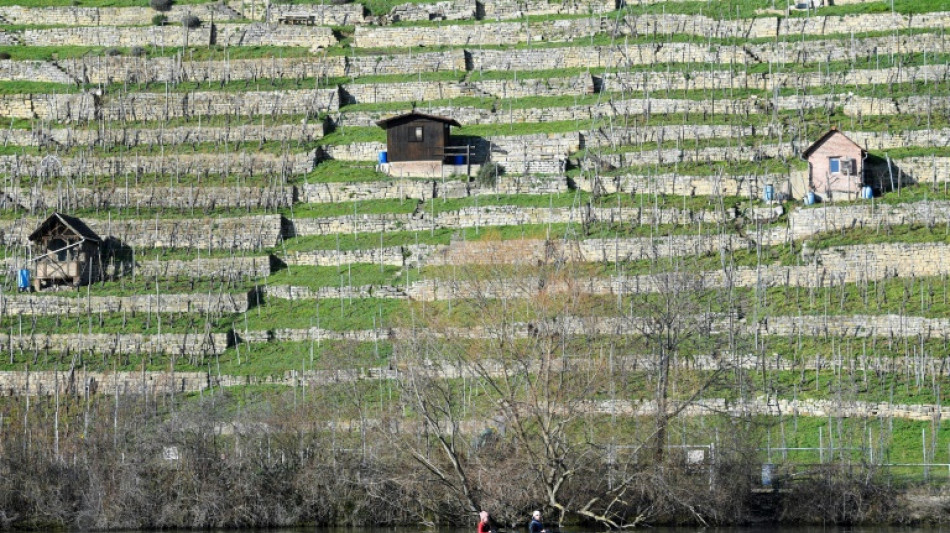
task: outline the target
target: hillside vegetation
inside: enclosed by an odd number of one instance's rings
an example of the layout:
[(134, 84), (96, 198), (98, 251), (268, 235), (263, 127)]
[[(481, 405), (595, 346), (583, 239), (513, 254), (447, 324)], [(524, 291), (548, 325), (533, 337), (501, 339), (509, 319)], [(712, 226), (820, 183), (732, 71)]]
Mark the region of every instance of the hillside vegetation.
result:
[[(152, 528), (381, 524), (468, 524), (485, 508), (503, 525), (521, 525), (531, 509), (543, 508), (549, 521), (611, 529), (667, 523), (740, 524), (755, 520), (818, 523), (946, 521), (950, 440), (941, 393), (950, 376), (950, 0), (842, 0), (801, 10), (777, 0), (498, 0), (396, 1), (0, 0), (0, 347), (0, 480), (0, 527)], [(89, 284), (20, 292), (16, 275), (42, 255), (28, 236), (57, 211), (80, 218), (101, 238), (102, 277)], [(449, 165), (435, 178), (391, 176), (377, 162), (387, 137), (376, 121), (415, 110), (457, 119), (452, 142), (471, 148), (471, 164)], [(864, 148), (873, 199), (849, 197), (807, 205), (808, 167), (801, 153), (833, 127)]]

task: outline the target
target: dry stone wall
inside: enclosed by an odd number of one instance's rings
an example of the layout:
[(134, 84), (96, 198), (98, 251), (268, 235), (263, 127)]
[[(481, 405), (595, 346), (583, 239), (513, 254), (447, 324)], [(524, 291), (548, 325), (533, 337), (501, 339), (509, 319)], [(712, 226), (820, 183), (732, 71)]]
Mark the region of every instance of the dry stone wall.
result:
[(468, 20), (475, 19), (478, 10), (476, 0), (447, 0), (431, 3), (408, 3), (395, 6), (390, 12), (386, 18), (393, 22), (444, 20)]
[(439, 52), (415, 52), (410, 48), (407, 53), (389, 54), (357, 55), (347, 56), (345, 60), (345, 74), (354, 77), (376, 75), (416, 73), (439, 71), (457, 71), (462, 72), (466, 70), (466, 59), (464, 50), (450, 50)]
[(76, 352), (95, 354), (163, 354), (184, 356), (221, 354), (228, 347), (228, 334), (158, 334), (154, 335), (109, 333), (97, 334), (54, 334), (36, 333), (32, 335), (0, 335), (0, 352), (21, 351), (30, 353), (47, 351), (55, 353)]
[(564, 68), (625, 68), (663, 63), (705, 63), (729, 65), (775, 62), (780, 63), (803, 63), (819, 61), (849, 61), (855, 58), (876, 58), (879, 54), (942, 53), (950, 50), (950, 41), (939, 33), (922, 33), (924, 34), (880, 36), (849, 40), (845, 47), (839, 39), (796, 41), (783, 41), (739, 46), (727, 45), (705, 45), (694, 43), (676, 43), (600, 46), (568, 46), (510, 50), (468, 50), (473, 70), (530, 70)]
[(75, 83), (75, 79), (51, 62), (31, 60), (26, 61), (0, 60), (0, 80), (5, 81), (30, 81), (60, 83), (70, 84)]
[(563, 193), (568, 191), (567, 179), (562, 176), (555, 177), (545, 176), (500, 176), (495, 187), (485, 187), (462, 180), (449, 180), (391, 179), (386, 181), (370, 182), (344, 182), (310, 183), (299, 186), (299, 201), (306, 203), (327, 203), (347, 201), (393, 199), (424, 200), (435, 198), (460, 198), (482, 195), (515, 194), (536, 194)]
[(943, 224), (950, 220), (950, 202), (942, 201), (929, 201), (893, 205), (868, 203), (843, 206), (821, 206), (794, 210), (789, 216), (788, 231), (776, 231), (769, 239), (773, 242), (782, 242), (786, 239), (801, 239), (820, 233), (845, 230), (856, 227), (864, 227), (877, 228), (890, 225), (918, 224), (929, 225)]
[(615, 224), (626, 223), (637, 225), (646, 224), (679, 224), (714, 223), (734, 219), (737, 213), (730, 208), (724, 213), (712, 211), (697, 211), (678, 209), (641, 210), (634, 208), (613, 209), (609, 208), (526, 208), (496, 205), (474, 208), (465, 208), (458, 211), (438, 213), (433, 217), (423, 213), (413, 214), (357, 215), (328, 218), (298, 218), (293, 220), (293, 235), (297, 236), (392, 231), (422, 231), (434, 228), (461, 228), (495, 226), (514, 226), (528, 224), (549, 224), (587, 221), (601, 221)]
[(0, 95), (0, 114), (12, 118), (35, 119), (46, 119), (63, 122), (86, 122), (99, 119), (113, 121), (152, 121), (186, 117), (221, 115), (251, 116), (285, 114), (307, 114), (314, 115), (327, 111), (336, 111), (339, 107), (338, 91), (334, 89), (309, 89), (305, 90), (265, 91), (249, 91), (238, 93), (203, 91), (170, 94), (141, 92), (102, 97), (90, 92), (71, 94), (24, 94)]
[[(254, 250), (275, 246), (281, 238), (283, 218), (279, 215), (263, 215), (257, 216), (184, 219), (157, 219), (114, 220), (82, 219), (100, 238), (113, 237), (122, 244), (136, 248), (195, 248), (204, 250), (213, 249)], [(31, 217), (24, 217), (16, 220), (0, 222), (0, 241), (4, 245), (28, 246), (28, 236), (42, 220)]]
[(17, 295), (0, 295), (0, 316), (45, 316), (60, 315), (65, 317), (90, 313), (150, 312), (155, 313), (239, 313), (249, 310), (249, 298), (247, 294), (178, 294), (118, 296), (60, 297), (49, 295)]
[[(0, 15), (12, 24), (22, 25), (59, 26), (146, 26), (151, 24), (156, 11), (148, 7), (81, 7), (77, 6), (29, 7), (14, 5), (12, 6), (0, 6)], [(185, 15), (194, 15), (207, 22), (241, 19), (240, 14), (218, 3), (198, 4), (172, 5), (171, 9), (165, 13), (170, 21), (180, 21)]]
[(364, 23), (363, 8), (362, 4), (318, 4), (304, 3), (300, 4), (292, 3), (268, 3), (264, 13), (265, 22), (278, 23), (289, 17), (303, 17), (310, 18), (314, 24), (321, 26), (350, 26)]
[(616, 154), (592, 155), (582, 160), (582, 167), (587, 168), (619, 168), (635, 166), (667, 164), (686, 162), (754, 161), (782, 157), (787, 158), (794, 157), (800, 152), (800, 148), (790, 143), (786, 145), (772, 145), (717, 147), (711, 147), (684, 149), (671, 148), (667, 149), (654, 149)]
[(772, 90), (776, 88), (790, 88), (909, 83), (921, 81), (936, 82), (947, 80), (949, 68), (945, 65), (931, 65), (927, 66), (876, 69), (856, 69), (843, 72), (832, 72), (781, 73), (775, 74), (738, 72), (723, 70), (676, 72), (635, 71), (607, 73), (602, 76), (603, 92), (638, 91), (648, 92), (670, 90), (737, 89)]
[(599, 14), (615, 10), (619, 7), (617, 0), (570, 0), (558, 2), (551, 2), (547, 0), (498, 0), (483, 2), (484, 18), (498, 20), (522, 18), (526, 16), (543, 15), (566, 15)]
[(950, 24), (950, 12), (935, 12), (911, 16), (895, 14), (869, 14), (799, 18), (758, 17), (753, 19), (721, 20), (698, 15), (628, 15), (619, 20), (609, 17), (574, 18), (532, 23), (514, 22), (498, 22), (481, 24), (477, 32), (469, 31), (463, 26), (443, 26), (357, 27), (353, 45), (358, 48), (421, 46), (460, 46), (505, 45), (536, 41), (570, 41), (581, 37), (604, 33), (633, 36), (678, 34), (725, 39), (739, 38), (747, 39), (877, 32), (883, 27), (902, 30), (943, 28)]
[(121, 262), (111, 262), (107, 265), (106, 274), (112, 276), (132, 276), (133, 271), (135, 275), (148, 278), (177, 279), (212, 279), (228, 281), (264, 278), (271, 274), (271, 258), (267, 256), (237, 256), (225, 258), (200, 258), (189, 260), (166, 260), (143, 259), (139, 258)]
[(148, 46), (165, 47), (197, 46), (218, 44), (228, 46), (293, 46), (317, 49), (329, 47), (336, 42), (329, 27), (307, 26), (269, 25), (263, 23), (241, 24), (216, 24), (190, 29), (178, 26), (81, 26), (41, 29), (27, 29), (17, 34), (23, 44), (34, 46), (93, 46), (116, 47)]
[(189, 143), (230, 143), (284, 141), (313, 142), (323, 137), (324, 125), (319, 121), (307, 121), (302, 124), (287, 124), (268, 126), (242, 124), (232, 127), (185, 126), (162, 128), (139, 128), (121, 124), (104, 128), (50, 128), (39, 125), (30, 130), (18, 129), (0, 130), (0, 143), (22, 146), (34, 146), (45, 147), (58, 145), (63, 147), (84, 146), (122, 146), (127, 147), (161, 145), (173, 145)]
[(84, 83), (144, 83), (189, 81), (208, 82), (239, 80), (321, 78), (344, 76), (346, 69), (346, 58), (338, 56), (327, 56), (284, 58), (272, 57), (264, 59), (244, 59), (193, 61), (185, 57), (162, 57), (96, 56), (61, 60), (57, 62), (70, 76)]
[(901, 173), (912, 177), (912, 180), (918, 183), (928, 183), (932, 184), (941, 183), (945, 184), (950, 182), (950, 158), (932, 156), (930, 157), (914, 157), (892, 160), (894, 165), (899, 168)]
[(127, 177), (134, 181), (136, 175), (192, 175), (196, 176), (219, 175), (238, 175), (242, 176), (269, 175), (287, 176), (308, 172), (314, 168), (315, 155), (312, 151), (276, 155), (265, 152), (236, 151), (231, 153), (218, 153), (210, 152), (175, 154), (164, 156), (125, 156), (103, 157), (83, 155), (59, 158), (54, 156), (0, 156), (0, 171), (15, 177), (43, 178), (104, 176), (124, 181)]
[(620, 192), (626, 193), (668, 194), (686, 196), (742, 196), (752, 198), (762, 198), (765, 185), (770, 184), (780, 191), (779, 185), (785, 183), (793, 176), (804, 179), (804, 173), (794, 172), (789, 174), (725, 175), (695, 176), (672, 173), (649, 175), (626, 174), (600, 178), (582, 176), (574, 178), (576, 187), (587, 192), (599, 190), (609, 194)]
[[(301, 89), (277, 91), (246, 91), (235, 93), (204, 91), (165, 94), (141, 92), (112, 97), (105, 97), (96, 111), (97, 118), (117, 121), (160, 120), (181, 117), (228, 115), (253, 116), (257, 115), (302, 114), (316, 115), (325, 111), (337, 111), (339, 104), (337, 89)], [(88, 120), (93, 117), (78, 116), (79, 120)]]
[(294, 204), (294, 187), (217, 187), (193, 186), (165, 187), (161, 186), (145, 187), (116, 186), (96, 188), (80, 187), (68, 187), (53, 189), (35, 187), (30, 189), (0, 188), (9, 208), (10, 203), (28, 211), (51, 211), (68, 212), (78, 209), (138, 208), (143, 209), (156, 208), (185, 210), (222, 208), (273, 209), (288, 207)]
[(76, 369), (72, 371), (31, 371), (27, 372), (7, 371), (0, 372), (0, 396), (45, 396), (58, 394), (75, 394), (83, 396), (87, 394), (120, 395), (154, 395), (190, 392), (196, 392), (208, 388), (211, 384), (208, 374), (199, 372), (88, 372), (84, 369)]
[(417, 82), (382, 84), (345, 84), (340, 87), (343, 104), (398, 102), (424, 101), (467, 97), (498, 98), (517, 98), (537, 96), (558, 96), (571, 95), (582, 96), (595, 92), (592, 77), (584, 75), (567, 78), (508, 80), (491, 80), (475, 82)]

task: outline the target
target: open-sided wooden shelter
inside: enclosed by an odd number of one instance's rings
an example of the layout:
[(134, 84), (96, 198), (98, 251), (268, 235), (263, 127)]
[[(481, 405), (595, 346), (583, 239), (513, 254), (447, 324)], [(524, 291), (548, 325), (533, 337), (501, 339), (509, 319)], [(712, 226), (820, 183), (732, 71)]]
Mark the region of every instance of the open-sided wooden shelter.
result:
[(75, 286), (96, 281), (100, 278), (102, 272), (101, 255), (100, 251), (102, 244), (100, 237), (78, 218), (59, 213), (50, 215), (28, 238), (34, 245), (34, 266), (33, 285), (36, 290), (54, 283), (66, 283)]

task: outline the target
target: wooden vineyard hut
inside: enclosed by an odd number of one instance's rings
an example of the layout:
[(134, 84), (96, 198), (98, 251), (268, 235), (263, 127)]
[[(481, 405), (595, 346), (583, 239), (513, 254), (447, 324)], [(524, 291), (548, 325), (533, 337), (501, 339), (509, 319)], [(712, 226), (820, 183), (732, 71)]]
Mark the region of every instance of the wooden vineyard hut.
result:
[(387, 164), (391, 174), (416, 175), (441, 174), (443, 163), (451, 157), (450, 163), (457, 164), (455, 156), (468, 156), (464, 153), (453, 154), (450, 143), (450, 130), (451, 126), (462, 127), (459, 122), (451, 118), (421, 113), (413, 111), (409, 113), (378, 121), (376, 124), (387, 131), (387, 153), (380, 157), (380, 163)]
[(55, 283), (63, 283), (78, 286), (96, 281), (100, 278), (102, 272), (101, 253), (102, 240), (83, 222), (75, 217), (55, 212), (43, 222), (28, 238), (34, 245), (33, 270), (33, 286), (37, 290)]
[(837, 129), (832, 128), (801, 154), (809, 162), (809, 188), (823, 200), (846, 199), (856, 199), (864, 183), (864, 162), (866, 151)]

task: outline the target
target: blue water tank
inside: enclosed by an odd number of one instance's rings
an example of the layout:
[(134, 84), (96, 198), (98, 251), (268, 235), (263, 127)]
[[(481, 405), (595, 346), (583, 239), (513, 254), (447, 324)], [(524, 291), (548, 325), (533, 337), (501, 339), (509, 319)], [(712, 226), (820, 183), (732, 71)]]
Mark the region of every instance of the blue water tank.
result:
[(465, 156), (463, 155), (455, 155), (454, 158), (454, 165), (458, 166), (460, 165), (464, 165), (465, 163)]
[(774, 186), (770, 184), (766, 184), (764, 188), (764, 200), (767, 202), (771, 202), (775, 200)]
[(873, 189), (869, 186), (865, 186), (861, 188), (860, 197), (863, 199), (872, 199), (873, 197)]
[(806, 196), (805, 199), (805, 205), (812, 205), (816, 203), (816, 196), (814, 192), (813, 191), (809, 191)]
[(30, 271), (27, 269), (19, 269), (17, 277), (17, 283), (18, 289), (23, 290), (27, 290), (30, 286)]
[(384, 164), (388, 163), (388, 152), (386, 151), (380, 151), (378, 155), (378, 161), (380, 164)]

